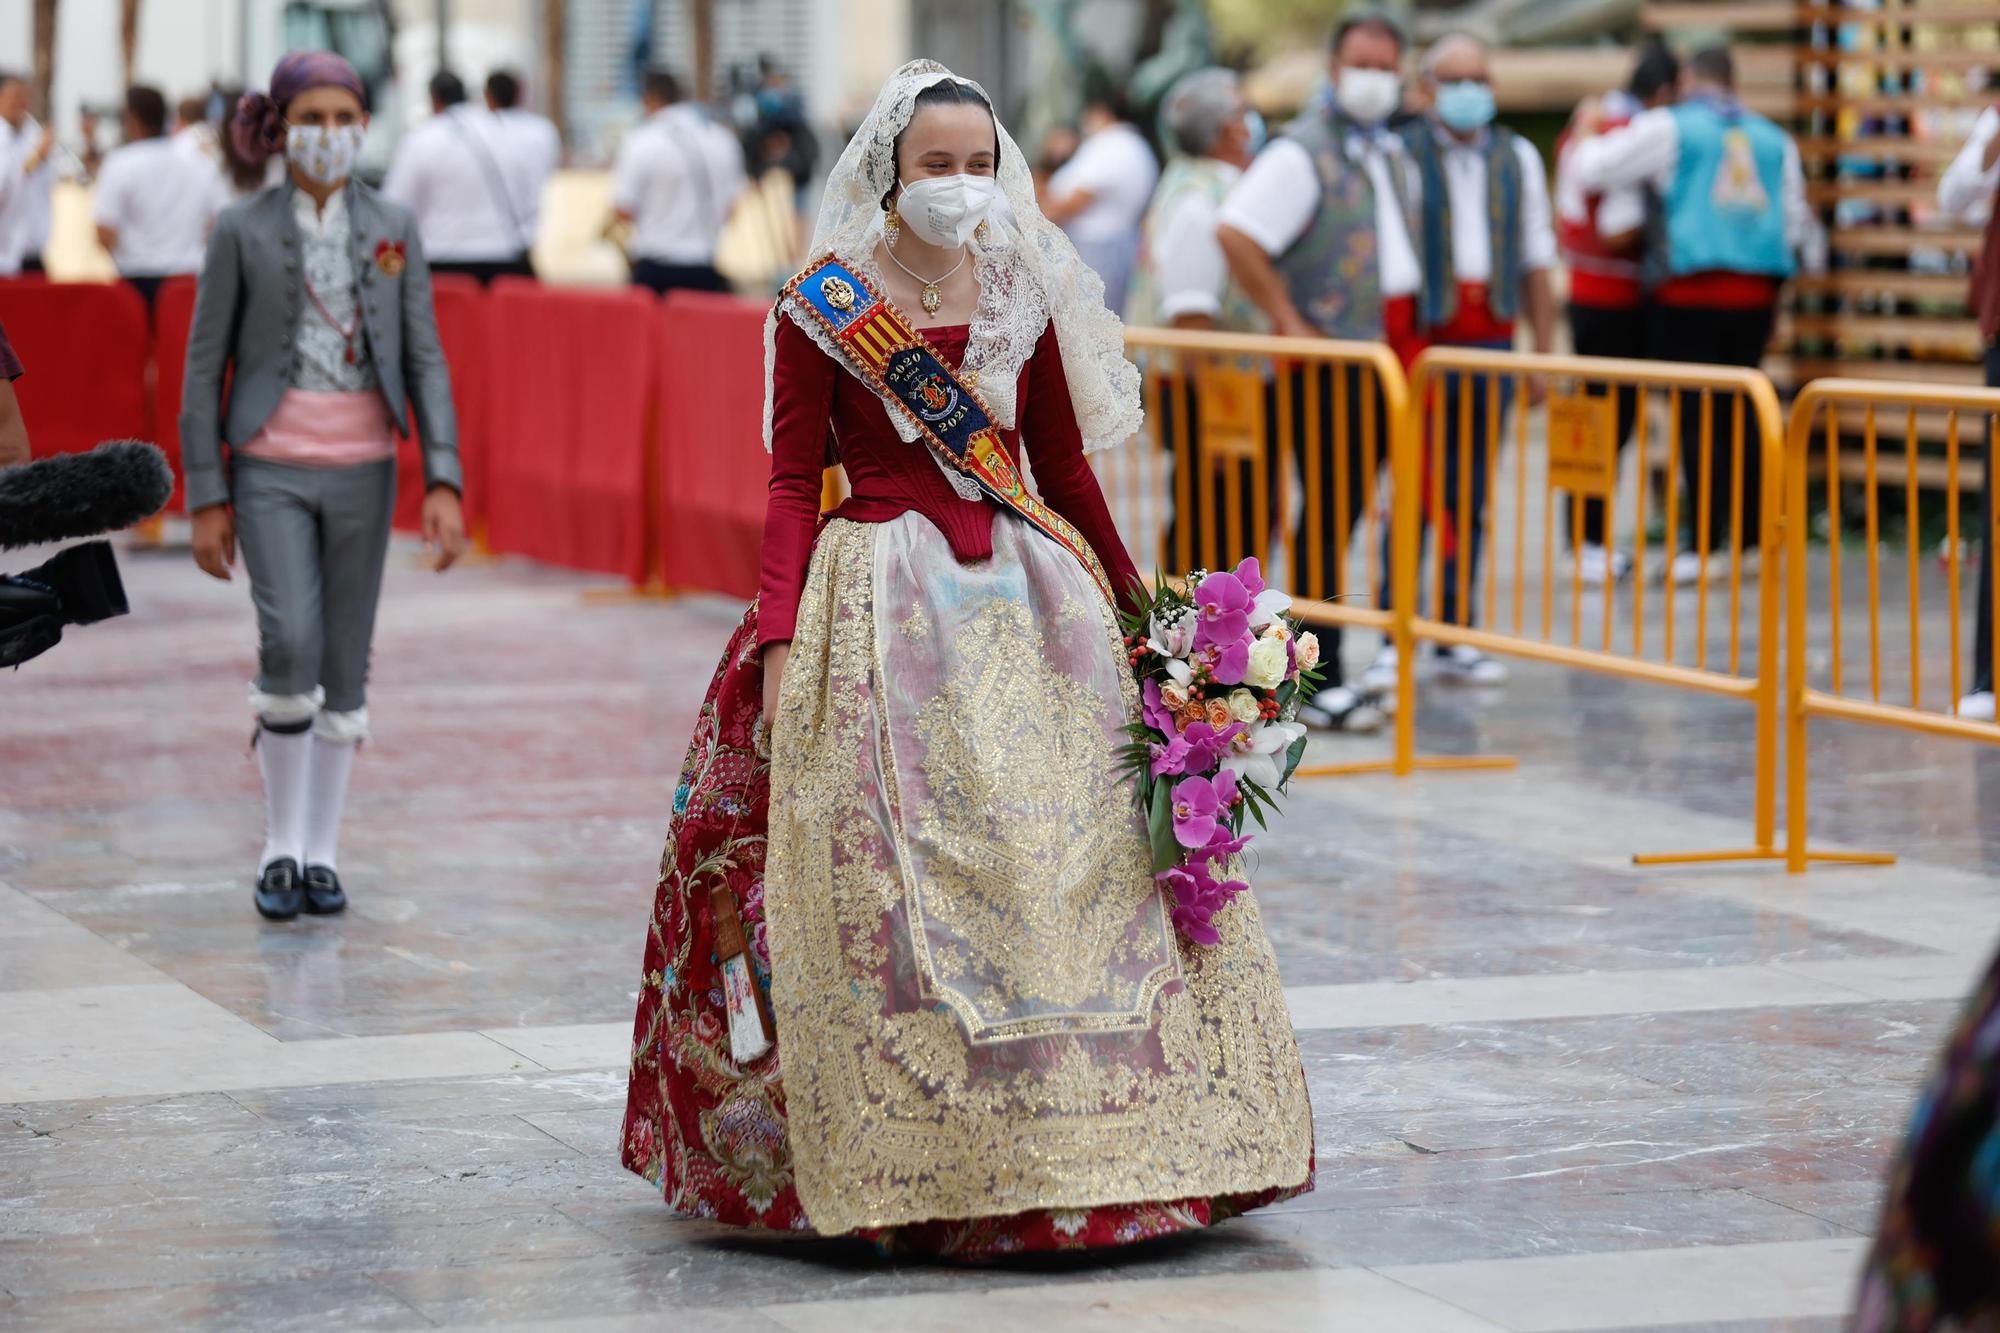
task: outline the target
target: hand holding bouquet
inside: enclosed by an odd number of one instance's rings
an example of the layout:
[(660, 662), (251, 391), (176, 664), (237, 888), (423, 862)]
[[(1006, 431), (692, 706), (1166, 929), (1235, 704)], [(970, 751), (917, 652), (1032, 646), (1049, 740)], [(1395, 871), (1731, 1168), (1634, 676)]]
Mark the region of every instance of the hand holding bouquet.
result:
[(1286, 614), (1291, 598), (1264, 585), (1258, 560), (1251, 557), (1233, 571), (1193, 572), (1177, 587), (1161, 577), (1136, 609), (1121, 616), (1128, 655), (1143, 692), (1141, 720), (1126, 727), (1134, 739), (1120, 755), (1148, 817), (1155, 875), (1171, 896), (1173, 924), (1194, 944), (1214, 944), (1219, 938), (1211, 918), (1248, 885), (1241, 876), (1246, 815), (1262, 828), (1306, 750), (1305, 728), (1293, 720), (1300, 700), (1317, 683), (1319, 641)]

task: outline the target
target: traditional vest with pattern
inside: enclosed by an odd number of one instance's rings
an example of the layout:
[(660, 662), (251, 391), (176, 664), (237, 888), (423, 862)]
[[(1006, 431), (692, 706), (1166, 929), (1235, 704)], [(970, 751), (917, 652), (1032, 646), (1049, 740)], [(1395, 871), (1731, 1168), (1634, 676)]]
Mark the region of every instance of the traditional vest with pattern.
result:
[[(1405, 129), (1405, 142), (1422, 184), (1422, 226), (1417, 245), (1424, 272), (1424, 292), (1419, 304), (1419, 326), (1426, 329), (1447, 326), (1457, 315), (1458, 287), (1454, 263), (1451, 199), (1443, 164), (1446, 150), (1432, 121), (1422, 118)], [(1472, 149), (1483, 156), (1487, 186), (1485, 208), (1492, 266), (1488, 284), (1488, 308), (1498, 321), (1512, 320), (1519, 305), (1522, 172), (1513, 131), (1494, 125)]]
[(1313, 161), (1320, 184), (1320, 200), (1311, 221), (1292, 246), (1274, 260), (1298, 313), (1329, 337), (1366, 340), (1381, 338), (1383, 330), (1374, 185), (1361, 156), (1349, 152), (1349, 137), (1364, 132), (1337, 112), (1319, 111), (1301, 117), (1286, 128), (1284, 136), (1303, 146)]

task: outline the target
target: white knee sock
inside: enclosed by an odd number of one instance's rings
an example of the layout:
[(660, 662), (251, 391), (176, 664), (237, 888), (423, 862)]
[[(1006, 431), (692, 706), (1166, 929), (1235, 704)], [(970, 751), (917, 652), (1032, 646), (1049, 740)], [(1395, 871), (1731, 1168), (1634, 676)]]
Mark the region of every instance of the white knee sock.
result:
[(337, 869), (336, 854), (339, 829), (345, 806), (350, 772), (357, 747), (356, 741), (329, 740), (324, 734), (312, 737), (307, 803), (304, 824), (304, 857), (301, 867), (316, 866)]
[(260, 729), (256, 746), (265, 789), (266, 809), (266, 841), (259, 864), (259, 874), (273, 862), (288, 857), (299, 861), (302, 871), (305, 844), (308, 773), (314, 738), (309, 730), (286, 734), (265, 728)]

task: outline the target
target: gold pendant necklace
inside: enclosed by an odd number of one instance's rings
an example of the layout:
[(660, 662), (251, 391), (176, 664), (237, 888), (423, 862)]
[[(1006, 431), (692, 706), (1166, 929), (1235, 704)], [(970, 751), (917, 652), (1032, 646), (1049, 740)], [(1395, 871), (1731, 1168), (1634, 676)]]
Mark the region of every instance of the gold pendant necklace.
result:
[(926, 314), (935, 315), (942, 305), (942, 296), (939, 285), (956, 275), (964, 266), (970, 256), (969, 250), (962, 253), (959, 261), (950, 271), (934, 280), (926, 279), (909, 268), (890, 247), (888, 253), (891, 260), (909, 276), (923, 285), (920, 294), (920, 303)]

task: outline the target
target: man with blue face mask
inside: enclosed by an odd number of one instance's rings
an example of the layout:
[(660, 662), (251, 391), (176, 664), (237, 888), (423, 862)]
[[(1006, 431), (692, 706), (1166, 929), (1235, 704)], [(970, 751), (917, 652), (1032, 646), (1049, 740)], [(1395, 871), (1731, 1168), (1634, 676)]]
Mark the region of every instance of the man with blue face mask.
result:
[[(1536, 351), (1551, 350), (1555, 308), (1548, 275), (1557, 253), (1545, 167), (1533, 145), (1494, 121), (1496, 111), (1485, 46), (1467, 35), (1445, 37), (1428, 51), (1422, 65), (1432, 111), (1403, 132), (1419, 180), (1422, 205), (1417, 247), (1425, 274), (1418, 323), (1430, 344), (1512, 349), (1518, 320), (1525, 315)], [(1475, 623), (1487, 481), (1490, 380), (1475, 378), (1470, 397), (1472, 439), (1469, 476), (1459, 476), (1460, 394), (1456, 376), (1444, 382), (1442, 512), (1432, 513), (1427, 499), (1422, 518), (1438, 528), (1438, 558), (1442, 563), (1441, 620), (1467, 626)], [(1467, 645), (1441, 648), (1436, 666), (1442, 679), (1496, 686), (1507, 678), (1503, 664)], [(1369, 681), (1394, 681), (1394, 649), (1385, 647), (1367, 673)], [(1492, 420), (1503, 429), (1508, 395), (1504, 386)], [(1467, 534), (1468, 551), (1458, 549), (1460, 532)]]
[[(1416, 185), (1402, 141), (1389, 125), (1402, 104), (1402, 30), (1381, 14), (1354, 11), (1335, 30), (1332, 46), (1332, 97), (1316, 104), (1262, 150), (1222, 206), (1217, 237), (1236, 282), (1280, 335), (1386, 341), (1407, 367), (1422, 347), (1414, 328), (1422, 273), (1412, 241)], [(1280, 383), (1293, 405), (1294, 446), (1302, 475), (1319, 477), (1317, 504), (1302, 508), (1299, 529), (1291, 542), (1293, 592), (1328, 600), (1345, 594), (1346, 552), (1337, 534), (1350, 533), (1372, 498), (1363, 482), (1383, 469), (1389, 419), (1373, 377), (1350, 365), (1339, 393), (1332, 368), (1320, 369), (1314, 395), (1307, 395), (1303, 371)], [(1379, 729), (1383, 721), (1379, 692), (1352, 688), (1343, 680), (1340, 627), (1316, 622), (1324, 653), (1325, 686), (1299, 714), (1312, 725), (1357, 732)], [(1318, 421), (1309, 421), (1308, 397), (1318, 404)], [(1316, 463), (1305, 460), (1308, 446), (1320, 451)], [(1304, 553), (1317, 550), (1320, 559), (1309, 567)], [(1345, 415), (1336, 421), (1335, 402), (1345, 403)]]

